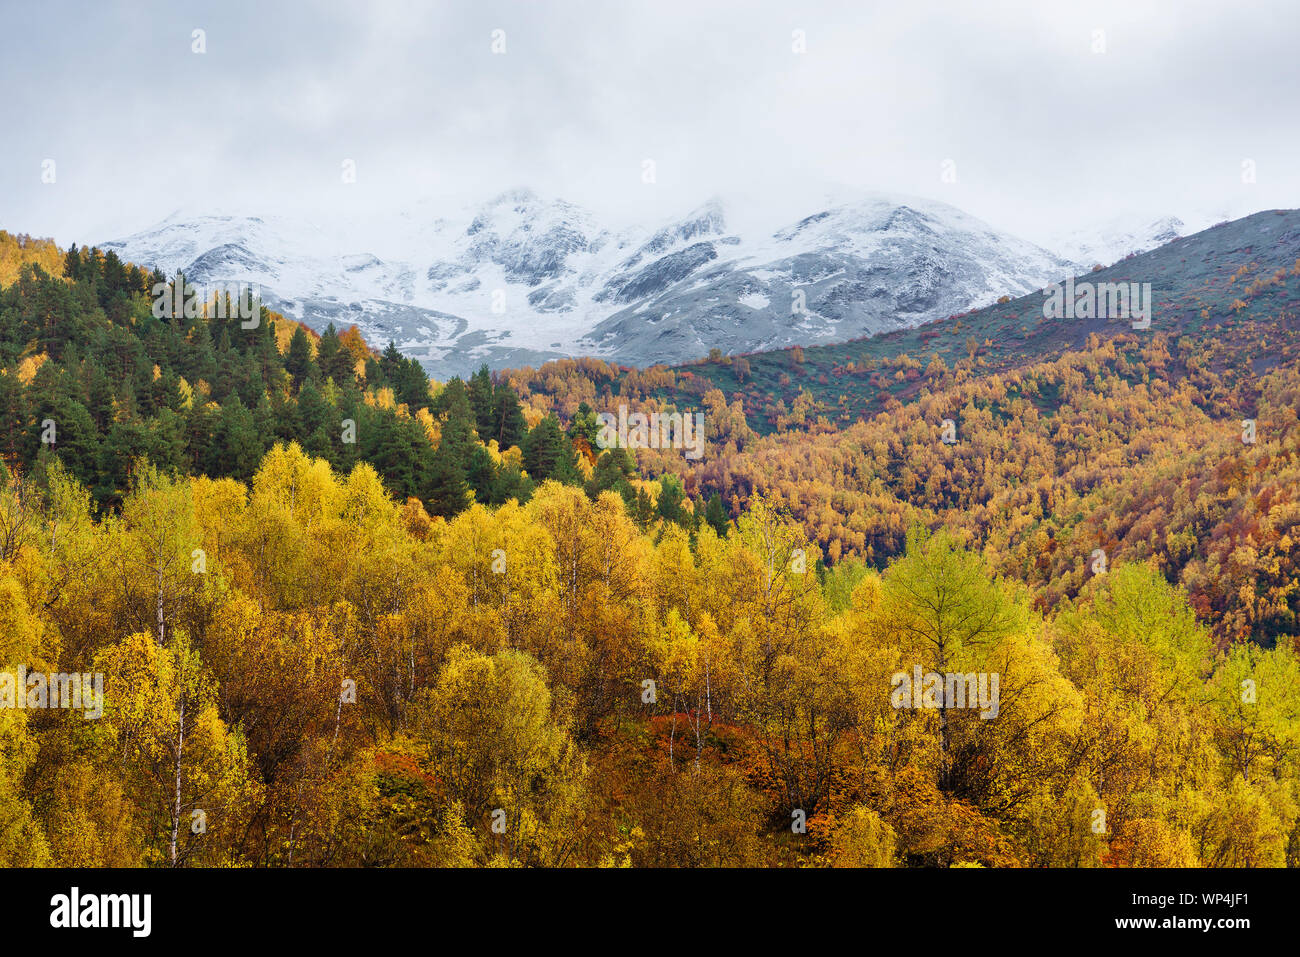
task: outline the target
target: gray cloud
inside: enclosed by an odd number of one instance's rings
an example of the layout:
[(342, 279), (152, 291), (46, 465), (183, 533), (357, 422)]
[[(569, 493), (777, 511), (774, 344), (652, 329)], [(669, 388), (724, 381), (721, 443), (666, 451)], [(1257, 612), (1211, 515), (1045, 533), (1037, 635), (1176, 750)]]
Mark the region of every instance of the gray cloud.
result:
[[(178, 208), (255, 211), (269, 206), (310, 211), (403, 205), (417, 197), (472, 203), (519, 184), (571, 199), (614, 219), (666, 219), (718, 193), (746, 195), (751, 205), (792, 208), (830, 186), (909, 193), (941, 199), (1034, 240), (1064, 226), (1136, 210), (1233, 212), (1300, 204), (1300, 129), (1293, 106), (1300, 79), (1296, 48), (1300, 11), (1293, 3), (995, 3), (620, 2), (111, 4), (47, 3), (8, 9), (0, 42), (0, 226), (84, 243), (142, 228)], [(344, 158), (357, 162), (358, 182), (344, 188), (338, 175)], [(207, 54), (191, 53), (191, 31), (206, 30)], [(644, 159), (656, 161), (657, 184), (640, 182)], [(41, 184), (44, 159), (57, 162), (57, 183)], [(492, 30), (505, 30), (507, 53), (491, 53)], [(1241, 183), (1244, 159), (1256, 163), (1258, 182)], [(792, 53), (793, 30), (806, 32), (807, 53)], [(956, 183), (940, 182), (940, 163), (956, 165)], [(1105, 30), (1106, 53), (1092, 53), (1094, 29)]]

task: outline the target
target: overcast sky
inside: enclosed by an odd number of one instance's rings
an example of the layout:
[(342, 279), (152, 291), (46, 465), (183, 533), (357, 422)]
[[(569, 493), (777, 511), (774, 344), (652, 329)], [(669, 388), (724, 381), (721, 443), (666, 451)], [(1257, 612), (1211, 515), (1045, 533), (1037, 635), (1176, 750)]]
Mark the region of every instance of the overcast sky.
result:
[[(146, 227), (177, 209), (248, 212), (396, 206), (418, 196), (461, 206), (522, 185), (588, 206), (612, 223), (666, 220), (719, 193), (757, 208), (795, 209), (829, 187), (935, 197), (1040, 243), (1062, 228), (1137, 211), (1182, 214), (1300, 206), (1300, 5), (1294, 2), (1152, 3), (957, 2), (821, 3), (701, 0), (388, 3), (378, 0), (331, 3), (22, 3), (0, 0), (0, 227), (79, 242), (104, 240)], [(341, 183), (343, 160), (356, 163), (356, 183)], [(206, 53), (193, 53), (195, 29), (205, 30)], [(505, 53), (492, 52), (494, 29), (504, 31)], [(1242, 162), (1253, 161), (1256, 183), (1243, 183)], [(54, 160), (54, 183), (41, 182), (44, 161)], [(643, 183), (643, 161), (654, 161), (655, 183)], [(941, 178), (948, 159), (957, 181)]]

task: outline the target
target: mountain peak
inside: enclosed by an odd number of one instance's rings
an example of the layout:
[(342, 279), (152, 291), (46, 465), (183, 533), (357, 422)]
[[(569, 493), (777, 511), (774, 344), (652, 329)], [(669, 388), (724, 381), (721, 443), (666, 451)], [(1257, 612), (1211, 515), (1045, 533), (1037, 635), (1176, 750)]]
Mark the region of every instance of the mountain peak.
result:
[(519, 187), (443, 217), (429, 204), (409, 203), (404, 216), (296, 217), (179, 210), (153, 228), (110, 244), (140, 266), (198, 271), (207, 279), (258, 283), (269, 306), (318, 327), (357, 324), (369, 341), (392, 341), (438, 376), (467, 373), (485, 361), (495, 367), (530, 365), (561, 356), (597, 355), (641, 365), (694, 359), (717, 347), (728, 353), (837, 341), (915, 325), (1039, 287), (1059, 275), (1064, 261), (1036, 246), (1005, 234), (947, 204), (908, 196), (864, 192), (772, 224), (775, 207), (762, 195), (747, 205), (715, 195), (683, 216), (653, 228), (612, 232), (582, 207)]

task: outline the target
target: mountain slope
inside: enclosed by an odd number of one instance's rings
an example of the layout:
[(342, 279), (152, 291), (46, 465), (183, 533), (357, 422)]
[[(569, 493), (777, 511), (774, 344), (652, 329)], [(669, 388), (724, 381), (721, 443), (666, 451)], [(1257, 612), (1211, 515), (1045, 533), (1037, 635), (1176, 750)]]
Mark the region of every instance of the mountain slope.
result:
[[(1043, 290), (914, 328), (902, 329), (840, 343), (763, 351), (723, 361), (698, 361), (666, 370), (650, 391), (657, 398), (684, 406), (694, 404), (708, 389), (719, 388), (729, 401), (741, 400), (751, 427), (763, 433), (777, 427), (801, 399), (810, 423), (820, 417), (839, 427), (918, 398), (949, 380), (1006, 373), (1088, 347), (1090, 339), (1134, 337), (1144, 346), (1158, 339), (1171, 351), (1183, 336), (1213, 358), (1217, 369), (1257, 375), (1289, 359), (1288, 348), (1300, 350), (1300, 210), (1271, 210), (1215, 226), (1099, 270), (1080, 274), (1077, 282), (1112, 283), (1151, 283), (1152, 307), (1151, 328), (1136, 333), (1125, 319), (1045, 319)], [(521, 393), (539, 402), (556, 402), (563, 412), (564, 396), (547, 395), (548, 367), (509, 373)], [(645, 375), (635, 370), (612, 370), (594, 389), (635, 396)], [(1173, 380), (1188, 371), (1176, 360), (1163, 373)]]
[(724, 354), (843, 340), (918, 325), (1009, 295), (1023, 294), (1070, 270), (1068, 264), (1042, 249), (999, 232), (947, 205), (931, 202), (877, 197), (820, 211), (774, 233), (751, 240), (715, 234), (644, 268), (634, 281), (635, 301), (598, 324), (589, 339), (597, 351), (633, 364), (681, 361), (719, 348)]
[(436, 376), (464, 375), (484, 361), (496, 368), (536, 363), (562, 356), (593, 355), (639, 365), (694, 360), (717, 348), (729, 352), (840, 340), (915, 325), (1029, 290), (1068, 270), (1066, 261), (938, 202), (878, 196), (832, 205), (779, 228), (734, 229), (726, 205), (718, 199), (657, 229), (610, 230), (579, 206), (516, 189), (452, 216), (440, 217), (424, 203), (383, 221), (338, 218), (309, 224), (289, 217), (176, 214), (152, 229), (101, 245), (127, 260), (171, 273), (181, 269), (200, 285), (232, 280), (258, 285), (268, 306), (316, 327), (356, 325), (370, 342), (392, 341)]
[(1239, 219), (1253, 210), (1239, 209), (1235, 215), (1224, 209), (1183, 212), (1180, 217), (1166, 213), (1128, 212), (1101, 221), (1054, 233), (1045, 242), (1046, 246), (1084, 269), (1112, 265), (1129, 256), (1151, 251), (1176, 239), (1200, 232), (1215, 224)]

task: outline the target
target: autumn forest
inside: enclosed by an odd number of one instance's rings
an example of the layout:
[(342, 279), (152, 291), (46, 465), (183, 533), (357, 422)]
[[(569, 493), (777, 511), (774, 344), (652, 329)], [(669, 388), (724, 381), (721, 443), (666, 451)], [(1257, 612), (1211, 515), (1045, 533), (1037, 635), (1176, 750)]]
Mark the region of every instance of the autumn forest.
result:
[[(1294, 867), (1300, 863), (1300, 266), (1293, 245), (1166, 247), (1205, 266), (1162, 288), (1167, 327), (1025, 328), (1035, 296), (895, 337), (639, 370), (583, 359), (433, 383), (415, 361), (333, 326), (321, 333), (263, 308), (251, 328), (205, 301), (194, 315), (156, 316), (153, 289), (190, 292), (184, 277), (148, 273), (101, 251), (0, 234), (0, 671), (102, 676), (102, 711), (19, 703), (25, 688), (0, 684), (0, 865), (254, 867), (378, 866), (699, 867)], [(708, 449), (697, 462), (672, 449), (604, 448), (598, 416), (617, 407), (702, 414)]]

